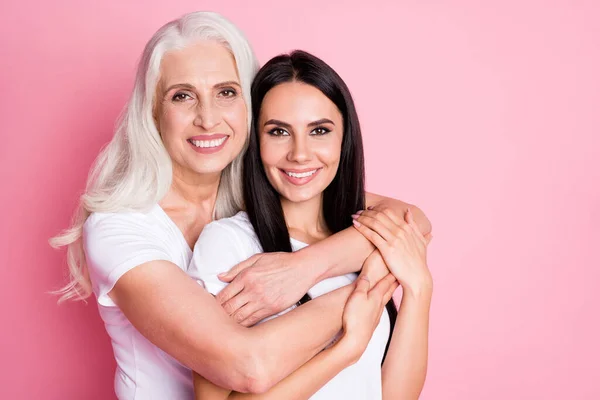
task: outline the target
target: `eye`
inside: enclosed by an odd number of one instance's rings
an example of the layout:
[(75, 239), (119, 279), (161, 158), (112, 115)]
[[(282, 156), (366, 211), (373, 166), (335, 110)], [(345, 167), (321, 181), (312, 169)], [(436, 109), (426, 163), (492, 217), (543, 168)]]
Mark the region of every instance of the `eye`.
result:
[(189, 94), (182, 92), (177, 92), (172, 98), (172, 100), (178, 102), (182, 102), (188, 100), (192, 98)]
[(331, 132), (331, 130), (327, 128), (323, 127), (316, 127), (311, 133), (312, 135), (319, 136), (324, 135), (330, 132)]
[(232, 98), (236, 96), (237, 94), (237, 92), (232, 88), (228, 88), (224, 89), (218, 94), (222, 97), (228, 98)]
[(283, 129), (279, 128), (274, 128), (267, 132), (267, 133), (273, 136), (289, 136), (289, 133)]

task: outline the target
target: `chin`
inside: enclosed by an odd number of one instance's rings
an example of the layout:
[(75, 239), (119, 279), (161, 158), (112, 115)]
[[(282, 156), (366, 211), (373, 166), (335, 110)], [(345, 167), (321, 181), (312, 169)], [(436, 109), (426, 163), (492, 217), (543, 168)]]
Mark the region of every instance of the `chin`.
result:
[(299, 203), (308, 201), (316, 197), (322, 193), (306, 193), (292, 192), (288, 192), (285, 197), (289, 201), (293, 203)]
[(194, 169), (197, 173), (202, 174), (210, 174), (219, 173), (223, 171), (231, 162), (221, 161), (215, 160), (210, 162), (206, 162), (196, 166)]

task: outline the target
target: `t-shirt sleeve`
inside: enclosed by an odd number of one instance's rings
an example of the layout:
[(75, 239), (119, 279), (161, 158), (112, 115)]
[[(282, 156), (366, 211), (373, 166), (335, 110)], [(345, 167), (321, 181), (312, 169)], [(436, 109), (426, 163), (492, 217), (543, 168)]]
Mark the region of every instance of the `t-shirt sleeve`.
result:
[(259, 251), (250, 238), (246, 234), (222, 221), (216, 221), (206, 225), (201, 234), (194, 247), (193, 256), (187, 272), (193, 278), (205, 287), (207, 291), (214, 295), (221, 291), (228, 284), (219, 280), (217, 275), (228, 271), (234, 266), (248, 258)]
[(143, 214), (131, 213), (98, 214), (94, 213), (88, 218), (83, 228), (83, 240), (87, 266), (89, 271), (94, 291), (100, 304), (106, 306), (116, 306), (108, 295), (118, 280), (127, 272), (137, 266), (151, 261), (160, 260), (173, 261), (169, 255), (164, 239), (157, 233), (156, 229), (148, 222)]

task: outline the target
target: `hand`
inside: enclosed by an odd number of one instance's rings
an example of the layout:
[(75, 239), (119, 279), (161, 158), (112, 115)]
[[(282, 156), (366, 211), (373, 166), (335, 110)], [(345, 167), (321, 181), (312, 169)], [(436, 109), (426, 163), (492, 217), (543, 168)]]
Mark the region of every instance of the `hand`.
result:
[(403, 221), (394, 221), (385, 213), (373, 210), (367, 210), (353, 216), (355, 228), (377, 247), (390, 271), (402, 285), (404, 291), (419, 293), (424, 290), (431, 289), (432, 283), (432, 278), (427, 266), (426, 257), (427, 247), (432, 238), (431, 233), (423, 237), (416, 225), (409, 208)]
[(235, 266), (226, 273), (219, 275), (219, 279), (230, 284), (217, 294), (216, 299), (222, 305), (226, 312), (242, 325), (250, 326), (269, 316), (279, 313), (299, 301), (312, 285), (310, 278), (298, 265), (294, 253), (263, 253), (255, 255)]
[(390, 272), (378, 249), (374, 250), (365, 261), (362, 268), (360, 275), (368, 278), (370, 282), (379, 282), (383, 278), (389, 274)]
[(354, 362), (358, 360), (366, 348), (372, 336), (380, 321), (383, 310), (393, 294), (398, 285), (396, 278), (392, 274), (388, 274), (371, 288), (369, 279), (364, 275), (359, 276), (356, 281), (355, 289), (348, 299), (344, 309), (343, 320), (343, 325), (344, 335), (338, 343), (340, 346), (344, 346), (353, 357)]

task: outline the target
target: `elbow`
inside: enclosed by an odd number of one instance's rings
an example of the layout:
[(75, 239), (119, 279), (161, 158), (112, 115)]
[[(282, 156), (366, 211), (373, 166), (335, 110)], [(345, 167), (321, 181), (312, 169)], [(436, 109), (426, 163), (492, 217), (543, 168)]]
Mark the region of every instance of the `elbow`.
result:
[(409, 205), (409, 208), (413, 215), (419, 229), (423, 235), (431, 234), (432, 230), (432, 226), (431, 222), (425, 214), (421, 209), (414, 205)]
[(274, 385), (272, 381), (265, 377), (259, 378), (253, 378), (247, 381), (247, 393), (256, 394), (263, 394), (269, 391)]
[(267, 368), (267, 358), (255, 350), (247, 349), (247, 352), (237, 359), (241, 362), (235, 381), (230, 382), (232, 389), (240, 393), (263, 394), (270, 390), (277, 382)]
[(272, 375), (268, 370), (266, 363), (266, 359), (257, 354), (252, 357), (251, 365), (245, 378), (245, 381), (247, 393), (258, 394), (263, 394), (269, 391), (276, 383), (276, 381)]

